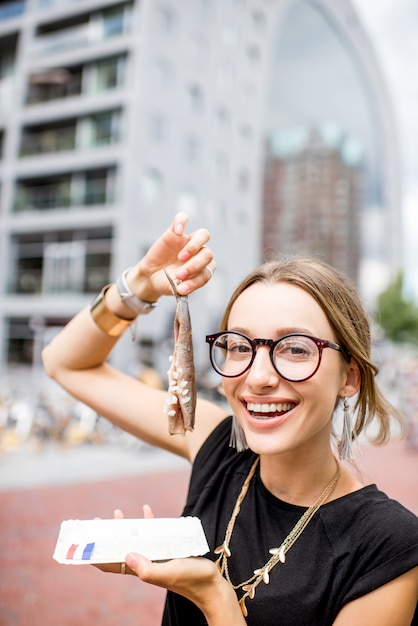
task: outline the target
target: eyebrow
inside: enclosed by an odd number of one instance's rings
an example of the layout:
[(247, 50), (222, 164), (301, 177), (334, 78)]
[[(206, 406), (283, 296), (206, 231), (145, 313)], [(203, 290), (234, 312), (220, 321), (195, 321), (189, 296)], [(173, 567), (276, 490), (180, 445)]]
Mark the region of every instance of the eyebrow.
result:
[[(278, 329), (276, 334), (278, 338), (286, 335), (295, 333), (299, 334), (306, 334), (316, 336), (311, 330), (298, 327), (287, 327)], [(249, 330), (241, 327), (233, 327), (226, 330), (231, 331), (239, 332), (245, 335), (250, 336)]]

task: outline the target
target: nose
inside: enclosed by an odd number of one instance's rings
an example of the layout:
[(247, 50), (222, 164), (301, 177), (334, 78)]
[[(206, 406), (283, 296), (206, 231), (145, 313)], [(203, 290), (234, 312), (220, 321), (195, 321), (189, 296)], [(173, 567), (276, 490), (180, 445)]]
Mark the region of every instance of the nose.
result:
[(270, 356), (270, 349), (268, 345), (257, 345), (255, 358), (247, 375), (247, 383), (252, 386), (255, 387), (277, 386), (280, 377), (273, 366)]

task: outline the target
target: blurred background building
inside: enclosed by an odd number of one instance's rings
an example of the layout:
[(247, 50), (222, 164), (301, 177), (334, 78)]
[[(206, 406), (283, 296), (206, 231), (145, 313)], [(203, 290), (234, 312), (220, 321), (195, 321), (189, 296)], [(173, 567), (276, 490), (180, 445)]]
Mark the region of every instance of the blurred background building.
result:
[[(351, 275), (370, 304), (393, 276), (400, 265), (399, 184), (397, 142), (390, 103), (372, 47), (349, 0), (0, 0), (0, 371), (30, 365), (39, 366), (41, 346), (104, 285), (137, 260), (180, 209), (189, 212), (191, 229), (205, 224), (211, 231), (218, 269), (209, 286), (191, 298), (197, 364), (206, 361), (204, 334), (216, 330), (225, 299), (241, 277), (258, 263), (278, 253), (315, 253)], [(141, 347), (124, 336), (112, 357), (119, 367), (132, 370), (139, 348), (145, 360), (165, 372), (173, 311), (173, 299), (165, 299), (152, 316), (141, 319)]]

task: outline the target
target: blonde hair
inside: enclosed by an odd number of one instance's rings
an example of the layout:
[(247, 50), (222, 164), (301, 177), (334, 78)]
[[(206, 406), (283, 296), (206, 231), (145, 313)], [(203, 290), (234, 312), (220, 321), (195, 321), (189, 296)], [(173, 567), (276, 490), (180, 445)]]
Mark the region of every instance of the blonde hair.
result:
[(248, 275), (234, 291), (225, 310), (221, 325), (221, 330), (227, 329), (231, 309), (236, 300), (247, 288), (256, 283), (268, 283), (285, 282), (300, 287), (314, 298), (324, 312), (337, 338), (338, 343), (348, 352), (359, 367), (361, 382), (355, 405), (356, 419), (352, 436), (357, 437), (375, 420), (378, 426), (376, 435), (369, 438), (376, 444), (385, 443), (390, 437), (390, 424), (393, 417), (404, 432), (405, 426), (404, 419), (398, 411), (383, 395), (376, 382), (375, 377), (378, 372), (378, 367), (371, 358), (371, 334), (369, 320), (358, 293), (352, 282), (342, 273), (318, 259), (311, 257), (291, 257), (286, 259), (274, 260), (264, 263)]

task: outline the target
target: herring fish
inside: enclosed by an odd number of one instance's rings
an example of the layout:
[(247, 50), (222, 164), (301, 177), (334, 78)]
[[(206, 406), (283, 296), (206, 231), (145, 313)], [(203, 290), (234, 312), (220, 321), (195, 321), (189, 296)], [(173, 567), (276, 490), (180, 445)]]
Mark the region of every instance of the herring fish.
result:
[(174, 352), (170, 358), (171, 364), (168, 374), (169, 385), (165, 411), (169, 419), (169, 434), (183, 434), (187, 431), (193, 431), (194, 426), (196, 402), (196, 388), (192, 336), (192, 329), (188, 303), (188, 297), (179, 295), (171, 277), (165, 272), (177, 301), (174, 325)]

